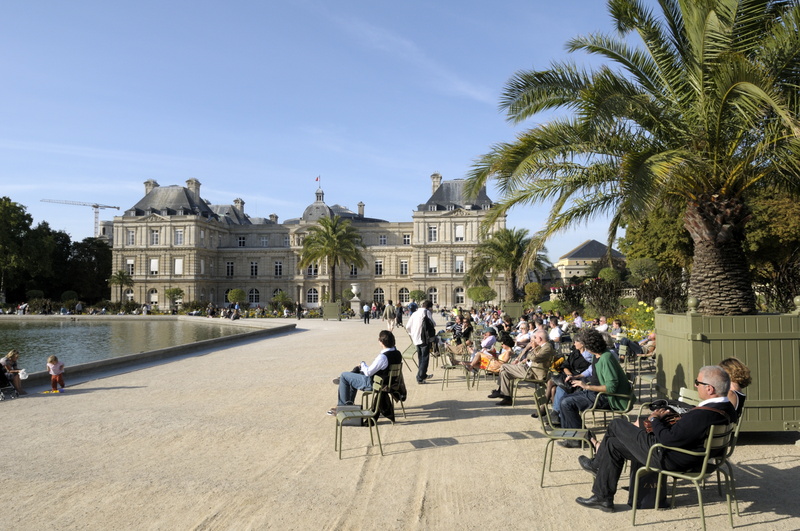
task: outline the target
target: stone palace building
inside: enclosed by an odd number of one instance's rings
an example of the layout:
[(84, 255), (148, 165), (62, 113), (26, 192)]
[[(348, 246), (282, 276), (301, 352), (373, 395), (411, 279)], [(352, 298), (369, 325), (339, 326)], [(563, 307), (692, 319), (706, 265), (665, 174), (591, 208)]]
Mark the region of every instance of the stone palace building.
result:
[[(231, 205), (212, 205), (201, 197), (199, 180), (189, 179), (184, 186), (161, 186), (151, 179), (145, 182), (145, 196), (113, 221), (113, 270), (126, 272), (132, 276), (135, 285), (122, 294), (127, 299), (156, 306), (168, 304), (164, 295), (166, 288), (182, 288), (184, 301), (205, 301), (224, 306), (228, 290), (243, 289), (251, 306), (266, 306), (280, 290), (307, 307), (317, 307), (325, 300), (329, 282), (327, 263), (321, 263), (302, 269), (298, 267), (304, 235), (321, 217), (338, 215), (349, 220), (362, 236), (367, 267), (360, 269), (350, 266), (337, 268), (337, 290), (356, 285), (363, 301), (410, 301), (410, 291), (423, 290), (434, 303), (447, 307), (473, 304), (467, 297), (463, 278), (480, 238), (480, 224), (493, 204), (483, 189), (476, 197), (464, 197), (464, 179), (443, 181), (440, 174), (431, 175), (432, 189), (430, 197), (413, 212), (411, 221), (395, 222), (366, 217), (364, 203), (358, 203), (358, 213), (338, 204), (327, 206), (322, 188), (317, 190), (315, 199), (299, 217), (280, 222), (274, 213), (267, 218), (250, 217), (244, 210), (244, 200), (236, 198)], [(498, 302), (508, 298), (500, 278), (491, 286), (498, 294)], [(504, 217), (495, 223), (490, 232), (506, 227)], [(120, 293), (112, 289), (112, 297), (118, 298)]]

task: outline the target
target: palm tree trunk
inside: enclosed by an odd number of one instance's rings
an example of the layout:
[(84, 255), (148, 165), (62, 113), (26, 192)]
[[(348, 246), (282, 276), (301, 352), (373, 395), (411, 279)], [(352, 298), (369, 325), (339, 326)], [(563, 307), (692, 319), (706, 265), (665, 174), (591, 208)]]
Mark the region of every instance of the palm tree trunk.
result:
[(514, 302), (515, 298), (516, 280), (512, 269), (505, 272), (506, 282), (506, 300), (509, 302)]
[(756, 313), (756, 303), (747, 261), (742, 245), (744, 231), (743, 227), (749, 217), (748, 212), (744, 204), (736, 198), (726, 198), (715, 195), (706, 196), (688, 204), (684, 223), (694, 242), (694, 259), (689, 284), (689, 295), (696, 297), (699, 301), (698, 312), (708, 315), (744, 315)]
[(336, 266), (331, 264), (330, 269), (330, 277), (331, 275), (330, 286), (331, 291), (330, 298), (330, 302), (336, 302), (335, 279)]

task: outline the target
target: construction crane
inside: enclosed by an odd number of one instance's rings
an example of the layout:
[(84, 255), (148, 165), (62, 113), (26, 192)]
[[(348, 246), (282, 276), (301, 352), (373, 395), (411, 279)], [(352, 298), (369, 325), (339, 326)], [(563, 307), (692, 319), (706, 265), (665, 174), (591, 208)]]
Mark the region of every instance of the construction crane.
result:
[(99, 237), (99, 210), (102, 209), (111, 208), (119, 210), (120, 207), (116, 206), (105, 205), (97, 203), (93, 203), (73, 201), (63, 200), (42, 199), (41, 201), (44, 202), (84, 206), (92, 207), (94, 211), (94, 236)]

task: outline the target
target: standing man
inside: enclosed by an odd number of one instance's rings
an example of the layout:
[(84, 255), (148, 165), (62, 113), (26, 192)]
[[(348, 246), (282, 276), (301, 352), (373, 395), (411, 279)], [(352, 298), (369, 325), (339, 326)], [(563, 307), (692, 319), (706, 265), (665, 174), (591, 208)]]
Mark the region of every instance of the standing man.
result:
[(389, 331), (393, 331), (394, 327), (396, 323), (396, 312), (392, 300), (389, 300), (383, 312), (383, 319), (387, 321)]
[(425, 300), (422, 304), (410, 317), (406, 325), (406, 328), (412, 340), (416, 347), (419, 363), (419, 368), (417, 378), (418, 384), (423, 384), (427, 379), (432, 378), (433, 374), (427, 374), (430, 350), (430, 341), (434, 339), (436, 334), (431, 311), (432, 303), (430, 300)]
[[(650, 420), (652, 427), (651, 433), (626, 419), (617, 418), (612, 421), (594, 459), (583, 456), (579, 457), (580, 467), (596, 476), (592, 488), (593, 495), (588, 498), (577, 497), (576, 502), (585, 507), (599, 509), (605, 512), (614, 512), (613, 499), (625, 461), (630, 459), (632, 471), (641, 467), (646, 460), (650, 447), (657, 443), (694, 451), (703, 451), (709, 428), (713, 425), (727, 424), (736, 419), (735, 410), (727, 398), (731, 380), (725, 370), (718, 366), (706, 366), (701, 368), (694, 382), (701, 400), (697, 407), (682, 415), (680, 421), (673, 424), (660, 421), (669, 409), (660, 409), (651, 413)], [(689, 470), (701, 463), (703, 458), (675, 452), (665, 452), (660, 456), (665, 468), (672, 470)]]
[(365, 303), (362, 308), (364, 324), (369, 324), (371, 309), (370, 305), (369, 304), (365, 302)]

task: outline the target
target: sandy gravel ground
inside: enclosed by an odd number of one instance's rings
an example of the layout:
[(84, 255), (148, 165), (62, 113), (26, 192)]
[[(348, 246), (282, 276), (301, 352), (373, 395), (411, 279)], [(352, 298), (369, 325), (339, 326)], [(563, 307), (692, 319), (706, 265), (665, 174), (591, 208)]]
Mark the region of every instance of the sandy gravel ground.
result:
[[(607, 514), (577, 506), (574, 497), (590, 495), (591, 477), (577, 466), (579, 451), (556, 447), (553, 473), (547, 474), (545, 489), (538, 486), (545, 441), (527, 398), (516, 408), (501, 408), (485, 397), (492, 389), (488, 382), (470, 391), (461, 380), (443, 391), (438, 369), (431, 384), (419, 386), (409, 377), (408, 417), (392, 425), (383, 419), (380, 426), (386, 456), (370, 445), (367, 428), (350, 427), (345, 430), (343, 460), (334, 451), (334, 419), (324, 414), (336, 401), (336, 388), (330, 380), (362, 359), (369, 363), (378, 351), (377, 336), (383, 323), (302, 321), (295, 332), (147, 366), (86, 381), (71, 381), (67, 371), (68, 391), (62, 395), (35, 394), (0, 404), (4, 461), (0, 474), (5, 495), (0, 527), (10, 530), (354, 529), (598, 529), (629, 529), (631, 515), (624, 490), (616, 494), (616, 514)], [(755, 529), (800, 529), (800, 504), (796, 501), (800, 480), (800, 451), (795, 433), (745, 434), (735, 456), (741, 517), (734, 516), (736, 526)], [(639, 512), (640, 523), (656, 530), (700, 529), (695, 490), (685, 485), (678, 492), (679, 507), (673, 510)], [(705, 490), (708, 529), (728, 529), (725, 503), (711, 486)], [(410, 342), (402, 330), (398, 336), (401, 349)]]

